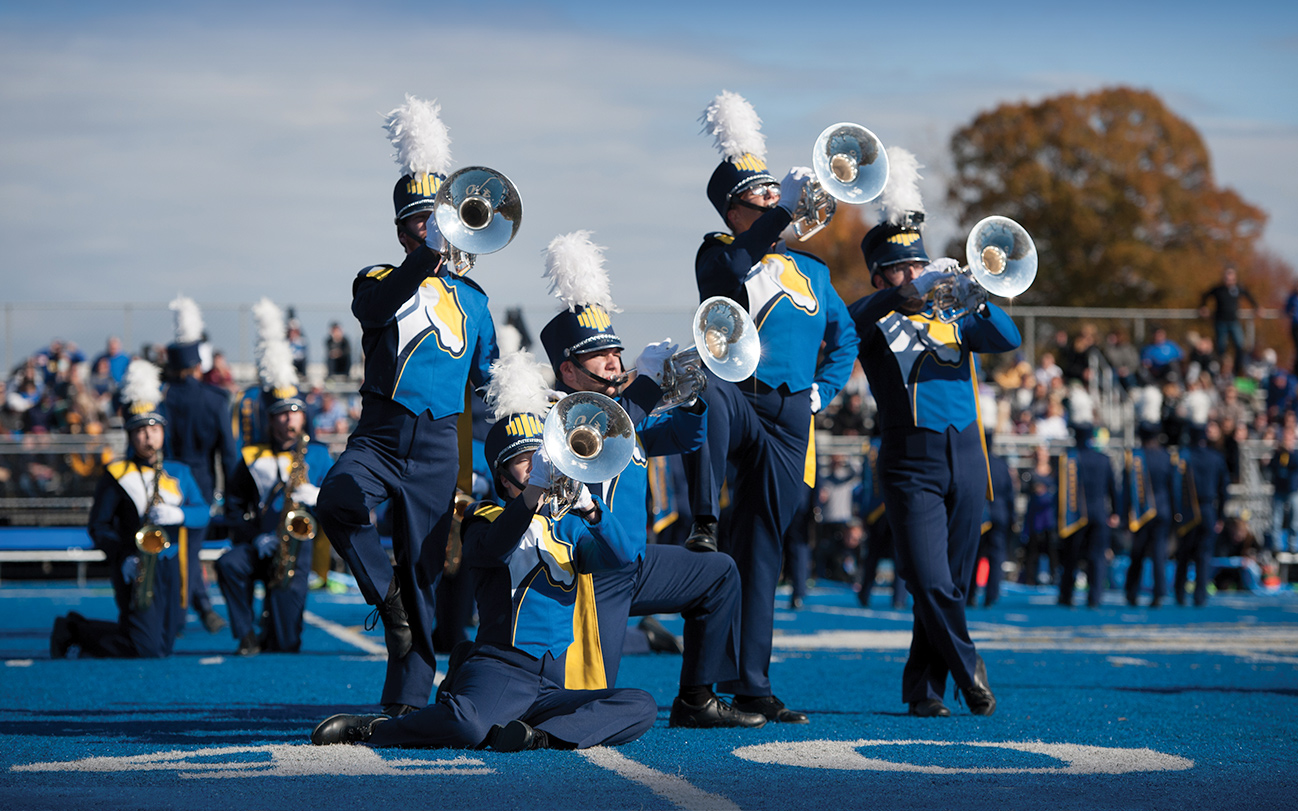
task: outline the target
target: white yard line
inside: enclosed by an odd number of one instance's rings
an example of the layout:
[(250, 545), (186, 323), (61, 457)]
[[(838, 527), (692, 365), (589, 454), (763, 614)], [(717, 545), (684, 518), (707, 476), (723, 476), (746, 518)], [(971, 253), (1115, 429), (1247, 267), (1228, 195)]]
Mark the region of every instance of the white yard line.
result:
[(662, 798), (687, 811), (740, 811), (740, 807), (727, 798), (698, 789), (680, 777), (659, 772), (624, 756), (612, 748), (597, 747), (577, 752), (590, 762), (646, 787)]
[(373, 640), (346, 627), (325, 619), (309, 611), (304, 611), (304, 621), (336, 638), (361, 650), (370, 654), (386, 656), (387, 652), (386, 646), (381, 642)]

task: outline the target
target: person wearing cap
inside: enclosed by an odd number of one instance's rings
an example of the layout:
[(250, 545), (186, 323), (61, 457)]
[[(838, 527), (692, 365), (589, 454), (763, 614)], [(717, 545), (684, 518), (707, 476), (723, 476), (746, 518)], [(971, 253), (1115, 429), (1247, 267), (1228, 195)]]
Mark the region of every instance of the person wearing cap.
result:
[[(553, 287), (568, 307), (553, 317), (539, 334), (561, 393), (592, 392), (613, 398), (624, 408), (636, 430), (637, 445), (630, 464), (611, 480), (590, 486), (637, 542), (635, 560), (618, 570), (593, 575), (594, 614), (598, 624), (598, 639), (583, 639), (586, 655), (576, 663), (570, 655), (565, 685), (570, 688), (600, 688), (615, 685), (626, 640), (628, 617), (680, 612), (685, 621), (679, 693), (672, 706), (669, 726), (693, 728), (761, 726), (766, 721), (760, 714), (737, 711), (714, 693), (713, 685), (734, 678), (737, 673), (740, 579), (733, 560), (721, 553), (695, 554), (681, 547), (648, 543), (648, 458), (692, 451), (702, 443), (709, 417), (702, 398), (656, 415), (649, 414), (662, 398), (663, 369), (676, 348), (668, 340), (651, 344), (637, 357), (635, 378), (631, 382), (622, 361), (623, 344), (613, 327), (609, 311), (613, 307), (599, 248), (589, 241), (589, 232), (579, 231), (555, 239), (548, 248), (547, 267)], [(568, 275), (577, 267), (593, 272), (574, 274), (581, 279), (598, 278), (604, 283), (585, 290)]]
[[(288, 509), (302, 510), (314, 517), (321, 483), (334, 462), (325, 445), (311, 441), (307, 435), (305, 405), (296, 386), (264, 390), (270, 432), (269, 443), (246, 445), (226, 491), (225, 510), (233, 546), (216, 561), (217, 582), (226, 601), (232, 634), (238, 642), (236, 654), (250, 657), (262, 651), (297, 652), (300, 648), (314, 538), (302, 539), (296, 546), (296, 560), (281, 559), (293, 548), (282, 524)], [(253, 609), (253, 590), (256, 580), (265, 583), (263, 626), (259, 633)]]
[(1150, 607), (1158, 608), (1167, 592), (1166, 572), (1168, 533), (1174, 517), (1173, 499), (1174, 475), (1171, 457), (1162, 443), (1160, 428), (1157, 424), (1143, 422), (1137, 427), (1141, 446), (1126, 451), (1124, 486), (1124, 510), (1132, 537), (1130, 563), (1124, 583), (1127, 604), (1137, 606), (1143, 579), (1144, 561), (1149, 558), (1153, 569), (1153, 591)]
[[(902, 697), (915, 717), (945, 717), (951, 714), (943, 700), (949, 675), (973, 714), (990, 716), (996, 707), (983, 660), (970, 637), (966, 617), (966, 595), (976, 560), (985, 499), (1005, 496), (989, 492), (989, 476), (977, 388), (976, 354), (1011, 351), (1020, 345), (1020, 333), (1005, 312), (959, 280), (954, 259), (929, 260), (918, 226), (918, 193), (906, 194), (917, 186), (919, 166), (910, 152), (889, 148), (891, 175), (882, 200), (890, 216), (866, 234), (861, 249), (877, 292), (848, 307), (861, 339), (859, 358), (877, 402), (881, 436), (879, 465), (886, 515), (894, 535), (898, 570), (914, 600), (912, 642), (902, 679)], [(940, 322), (925, 294), (942, 279), (953, 282), (966, 311), (954, 324)]]
[[(640, 545), (622, 526), (602, 499), (580, 484), (568, 511), (556, 515), (545, 495), (552, 471), (542, 446), (546, 386), (530, 353), (519, 352), (495, 364), (488, 399), (504, 407), (485, 441), (485, 454), (502, 504), (484, 500), (468, 509), (462, 526), (463, 564), (474, 571), (481, 622), (475, 641), (459, 645), (433, 704), (397, 719), (379, 715), (336, 715), (320, 723), (310, 736), (313, 744), (364, 743), (377, 747), (488, 748), (509, 752), (536, 749), (576, 749), (630, 742), (651, 728), (658, 711), (651, 695), (638, 689), (564, 689), (566, 663), (581, 639), (582, 576), (623, 568), (634, 560)], [(516, 390), (497, 399), (492, 393), (511, 383), (522, 383), (522, 401)]]
[(1107, 580), (1108, 558), (1110, 551), (1110, 532), (1120, 525), (1119, 510), (1121, 500), (1112, 463), (1108, 455), (1102, 451), (1094, 426), (1087, 424), (1073, 426), (1076, 447), (1067, 450), (1061, 459), (1058, 513), (1061, 517), (1059, 530), (1062, 568), (1059, 586), (1058, 604), (1071, 607), (1078, 566), (1084, 554), (1088, 563), (1087, 582), (1087, 605), (1091, 608), (1100, 607)]
[[(783, 538), (815, 478), (812, 414), (832, 401), (851, 375), (858, 339), (844, 304), (830, 282), (829, 268), (814, 255), (790, 249), (783, 237), (811, 173), (797, 166), (779, 182), (767, 170), (760, 120), (746, 100), (724, 91), (706, 109), (702, 119), (723, 157), (707, 184), (707, 196), (730, 232), (706, 234), (696, 257), (695, 272), (700, 301), (719, 294), (734, 300), (751, 314), (762, 339), (761, 360), (753, 377), (738, 383), (724, 382), (708, 371), (704, 394), (709, 411), (707, 440), (699, 452), (685, 456), (695, 523), (686, 547), (698, 550), (720, 549), (734, 557), (742, 582), (740, 674), (720, 688), (735, 695), (735, 707), (784, 723), (807, 723), (806, 714), (788, 709), (775, 695), (769, 676), (774, 618), (774, 598), (783, 560)], [(719, 501), (729, 462), (739, 471), (730, 488), (734, 512), (724, 537), (718, 537)]]
[[(190, 536), (201, 538), (209, 520), (209, 509), (188, 465), (162, 456), (167, 421), (159, 408), (158, 370), (149, 361), (137, 360), (127, 370), (123, 389), (124, 425), (128, 440), (128, 457), (109, 464), (97, 485), (87, 527), (94, 546), (104, 552), (119, 613), (117, 622), (90, 620), (75, 611), (56, 619), (50, 642), (52, 658), (64, 658), (74, 646), (82, 657), (107, 658), (157, 658), (171, 655), (176, 635), (185, 622), (179, 549)], [(169, 540), (163, 550), (148, 555), (137, 547), (136, 534), (146, 523), (160, 526)]]
[[(197, 303), (182, 295), (169, 304), (176, 313), (176, 340), (166, 347), (167, 368), (170, 379), (165, 391), (164, 406), (168, 419), (165, 451), (168, 458), (183, 462), (189, 466), (207, 503), (212, 504), (216, 500), (217, 469), (222, 481), (227, 481), (239, 457), (232, 434), (230, 396), (225, 390), (203, 382), (203, 325)], [(227, 625), (213, 607), (200, 557), (204, 535), (195, 535), (186, 546), (182, 565), (186, 573), (187, 593), (181, 598), (201, 619), (206, 629), (213, 634)]]
[[(343, 452), (321, 486), (318, 514), (327, 536), (356, 579), (359, 589), (382, 621), (389, 662), (379, 702), (389, 715), (399, 715), (428, 704), (437, 667), (432, 642), (436, 591), (443, 568), (460, 464), (457, 422), (466, 405), (466, 385), (483, 386), (498, 350), (487, 295), (475, 281), (454, 274), (443, 260), (444, 244), (430, 218), (437, 192), (449, 166), (448, 140), (434, 105), (409, 97), (406, 105), (389, 113), (388, 130), (404, 170), (393, 191), (397, 240), (406, 253), (400, 265), (377, 264), (361, 270), (353, 283), (352, 311), (361, 325), (365, 369), (361, 387), (362, 413)], [(393, 517), (392, 562), (372, 518), (372, 509), (388, 500)], [(441, 128), (441, 149), (412, 149), (407, 137)]]
[(1191, 428), (1189, 446), (1183, 449), (1182, 456), (1187, 468), (1187, 478), (1193, 485), (1188, 494), (1194, 498), (1194, 520), (1185, 522), (1178, 531), (1181, 537), (1177, 545), (1173, 595), (1177, 605), (1183, 605), (1186, 597), (1189, 566), (1193, 563), (1195, 570), (1193, 604), (1200, 607), (1208, 603), (1208, 585), (1213, 582), (1212, 559), (1215, 555), (1217, 540), (1224, 528), (1224, 506), (1228, 497), (1229, 477), (1224, 456), (1215, 448), (1221, 439), (1221, 430), (1217, 420), (1209, 420), (1202, 429)]

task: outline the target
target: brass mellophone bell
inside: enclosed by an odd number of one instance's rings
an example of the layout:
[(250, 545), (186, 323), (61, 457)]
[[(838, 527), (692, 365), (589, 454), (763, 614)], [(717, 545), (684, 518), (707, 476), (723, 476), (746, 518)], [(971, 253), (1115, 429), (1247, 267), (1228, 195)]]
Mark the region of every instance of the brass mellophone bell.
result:
[(560, 476), (551, 486), (546, 495), (552, 516), (558, 519), (572, 507), (579, 489), (574, 482), (592, 484), (608, 480), (619, 474), (631, 460), (636, 441), (634, 427), (625, 410), (613, 399), (594, 392), (577, 392), (563, 398), (551, 408), (545, 419), (542, 436), (543, 446), (553, 468)]
[[(1026, 291), (1035, 279), (1038, 267), (1038, 255), (1033, 241), (1027, 231), (1017, 222), (1007, 217), (995, 215), (980, 220), (971, 230), (966, 242), (966, 254), (969, 264), (959, 272), (968, 275), (985, 292), (980, 300), (985, 300), (985, 293), (993, 293), (1005, 297), (1014, 297)], [(966, 316), (970, 309), (958, 293), (957, 280), (953, 278), (939, 283), (925, 296), (933, 303), (934, 317), (945, 323), (952, 323)]]
[(836, 200), (854, 204), (863, 204), (877, 197), (886, 186), (889, 170), (888, 158), (880, 140), (866, 128), (850, 123), (839, 123), (826, 128), (817, 139), (813, 147), (812, 166), (815, 178), (807, 182), (794, 213), (792, 226), (799, 240), (805, 240), (826, 226), (836, 210)]
[(662, 385), (663, 397), (651, 413), (657, 415), (677, 406), (693, 401), (705, 388), (707, 379), (700, 365), (709, 369), (721, 379), (736, 382), (747, 379), (756, 371), (761, 355), (760, 337), (752, 318), (738, 303), (726, 297), (717, 296), (705, 300), (696, 311), (692, 324), (694, 346), (672, 356), (666, 363)]
[(472, 268), (476, 256), (501, 250), (515, 237), (522, 218), (522, 204), (517, 188), (505, 175), (485, 167), (471, 166), (455, 171), (441, 184), (435, 198), (432, 216), (437, 227), (450, 247), (448, 258), (456, 275), (462, 275)]

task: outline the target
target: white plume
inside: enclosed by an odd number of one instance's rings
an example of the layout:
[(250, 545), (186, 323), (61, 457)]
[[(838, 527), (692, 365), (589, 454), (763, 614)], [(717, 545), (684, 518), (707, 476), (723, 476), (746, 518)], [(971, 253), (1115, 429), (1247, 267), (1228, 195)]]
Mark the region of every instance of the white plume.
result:
[(889, 221), (895, 225), (901, 225), (906, 219), (909, 212), (925, 212), (918, 184), (920, 179), (919, 169), (922, 168), (914, 154), (903, 148), (891, 146), (886, 150), (889, 162), (889, 174), (886, 186), (879, 198)]
[(181, 344), (195, 343), (202, 339), (204, 326), (201, 310), (193, 299), (179, 294), (176, 299), (170, 302), (169, 307), (175, 314), (174, 320), (175, 342)]
[(392, 110), (387, 114), (384, 125), (390, 141), (396, 149), (395, 159), (403, 174), (417, 177), (432, 173), (444, 175), (450, 170), (450, 143), (449, 132), (440, 118), (440, 106), (434, 101), (425, 101), (407, 94), (405, 104)]
[(297, 373), (293, 363), (292, 351), (287, 338), (283, 313), (269, 298), (264, 297), (252, 307), (258, 328), (258, 344), (257, 359), (259, 375), (263, 388), (274, 390), (298, 386)]
[(591, 231), (581, 230), (553, 238), (546, 250), (546, 266), (544, 276), (550, 283), (550, 292), (562, 300), (569, 310), (575, 310), (577, 306), (599, 305), (609, 312), (621, 312), (612, 301), (608, 274), (604, 266), (603, 248), (590, 241)]
[(764, 162), (766, 155), (765, 139), (760, 129), (761, 121), (751, 104), (738, 94), (723, 90), (708, 106), (700, 117), (705, 133), (714, 136), (714, 145), (725, 159), (734, 159), (750, 153)]
[(497, 343), (501, 356), (504, 356), (519, 351), (522, 347), (522, 336), (518, 329), (511, 324), (505, 323), (497, 332)]
[(549, 408), (549, 385), (544, 369), (530, 352), (522, 350), (503, 355), (493, 363), (489, 371), (490, 379), (484, 395), (484, 401), (494, 422), (511, 414), (522, 413), (544, 414)]
[(161, 402), (160, 368), (148, 360), (138, 358), (131, 361), (123, 378), (121, 398), (125, 404), (148, 403), (156, 405)]
[(257, 327), (257, 337), (254, 352), (255, 356), (259, 361), (267, 343), (275, 341), (284, 340), (287, 334), (285, 319), (282, 310), (268, 298), (264, 297), (253, 305), (252, 311)]

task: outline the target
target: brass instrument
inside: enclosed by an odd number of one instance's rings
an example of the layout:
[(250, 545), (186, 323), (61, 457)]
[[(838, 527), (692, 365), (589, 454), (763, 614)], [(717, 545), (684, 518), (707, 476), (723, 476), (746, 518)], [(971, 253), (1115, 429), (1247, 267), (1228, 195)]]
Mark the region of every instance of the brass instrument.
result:
[[(148, 522), (141, 525), (135, 534), (134, 542), (141, 561), (133, 586), (131, 602), (132, 607), (138, 610), (148, 609), (153, 603), (155, 596), (156, 569), (158, 557), (162, 552), (170, 548), (171, 540), (165, 528), (152, 522)], [(160, 483), (162, 475), (162, 450), (157, 450), (154, 463), (154, 482), (151, 497), (144, 511), (146, 521), (149, 513), (162, 502)]]
[(888, 158), (880, 139), (866, 128), (850, 123), (838, 123), (826, 128), (817, 139), (813, 147), (812, 166), (815, 177), (807, 181), (793, 214), (793, 230), (799, 240), (804, 241), (826, 226), (836, 211), (836, 200), (854, 204), (863, 204), (877, 197), (886, 186), (889, 170)]
[(933, 287), (925, 297), (932, 302), (935, 318), (944, 323), (953, 323), (967, 315), (970, 309), (961, 293), (961, 277), (966, 277), (979, 288), (975, 306), (979, 306), (989, 292), (1006, 297), (1014, 297), (1026, 291), (1034, 281), (1038, 267), (1038, 257), (1033, 240), (1025, 229), (1012, 219), (1001, 216), (990, 216), (978, 222), (971, 231), (966, 242), (966, 253), (969, 265)]
[[(446, 251), (448, 260), (455, 275), (465, 275), (473, 266), (477, 255), (502, 250), (514, 237), (522, 220), (522, 204), (517, 188), (505, 175), (486, 167), (469, 166), (452, 173), (441, 185), (435, 197), (431, 218), (449, 247)], [(444, 250), (441, 246), (429, 244), (436, 250)]]
[(307, 468), (304, 460), (308, 439), (304, 432), (294, 445), (290, 463), (288, 480), (283, 491), (284, 502), (277, 530), (279, 545), (275, 553), (273, 574), (267, 584), (268, 589), (284, 588), (290, 585), (296, 575), (296, 565), (302, 544), (314, 541), (318, 531), (318, 522), (312, 514), (292, 498), (292, 494), (307, 480)]
[(706, 388), (707, 379), (700, 366), (705, 366), (720, 378), (732, 382), (744, 381), (755, 372), (760, 359), (761, 347), (757, 330), (751, 316), (736, 302), (721, 295), (705, 300), (696, 311), (692, 324), (695, 346), (674, 355), (666, 362), (662, 385), (663, 397), (650, 414), (656, 415), (693, 400)]
[(594, 392), (576, 392), (565, 397), (553, 406), (545, 419), (542, 436), (543, 446), (553, 468), (559, 475), (554, 478), (546, 495), (552, 517), (557, 520), (572, 508), (579, 490), (577, 483), (592, 484), (610, 479), (619, 474), (631, 460), (636, 442), (634, 427), (626, 411), (613, 399)]

